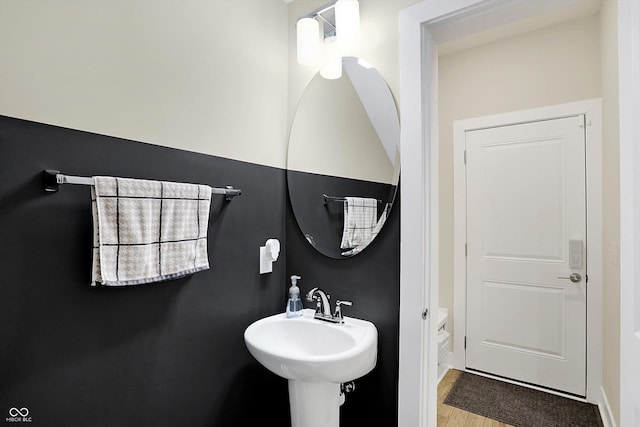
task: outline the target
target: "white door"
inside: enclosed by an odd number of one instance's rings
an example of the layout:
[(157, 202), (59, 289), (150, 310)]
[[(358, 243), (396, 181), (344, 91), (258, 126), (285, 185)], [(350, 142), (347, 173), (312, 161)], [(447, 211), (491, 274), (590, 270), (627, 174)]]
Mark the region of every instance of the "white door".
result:
[(467, 306), (466, 367), (472, 369), (581, 396), (586, 396), (586, 250), (585, 149), (584, 115), (572, 117), (470, 131), (466, 132), (467, 186)]

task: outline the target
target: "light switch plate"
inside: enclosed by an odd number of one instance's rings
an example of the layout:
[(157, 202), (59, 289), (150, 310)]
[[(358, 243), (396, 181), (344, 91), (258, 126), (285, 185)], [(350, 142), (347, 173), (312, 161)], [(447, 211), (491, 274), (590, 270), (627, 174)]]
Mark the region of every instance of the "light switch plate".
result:
[(273, 272), (272, 262), (267, 253), (266, 248), (266, 247), (262, 246), (264, 247), (260, 247), (260, 257), (259, 255), (260, 263), (260, 274), (264, 274)]

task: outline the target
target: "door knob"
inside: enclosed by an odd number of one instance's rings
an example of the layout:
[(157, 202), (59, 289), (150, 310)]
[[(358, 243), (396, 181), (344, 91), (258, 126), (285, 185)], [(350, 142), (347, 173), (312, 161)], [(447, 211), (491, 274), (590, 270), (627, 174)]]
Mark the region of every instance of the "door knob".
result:
[(557, 277), (560, 279), (567, 279), (574, 283), (578, 283), (581, 282), (582, 278), (582, 276), (578, 273), (573, 273), (568, 277)]

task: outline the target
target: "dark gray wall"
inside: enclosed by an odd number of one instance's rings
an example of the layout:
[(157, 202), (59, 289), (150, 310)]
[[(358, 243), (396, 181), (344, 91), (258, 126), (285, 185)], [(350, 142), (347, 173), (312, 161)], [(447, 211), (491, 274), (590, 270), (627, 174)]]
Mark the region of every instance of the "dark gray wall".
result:
[[(270, 236), (285, 241), (285, 174), (282, 170), (8, 118), (0, 117), (0, 388), (0, 411), (6, 419), (10, 407), (29, 408), (32, 425), (63, 426), (179, 426), (229, 426), (260, 425), (265, 418), (277, 425), (289, 424), (286, 381), (266, 371), (247, 353), (242, 332), (254, 320), (283, 310), (285, 299), (284, 283), (286, 258), (284, 250), (271, 275), (259, 276), (258, 249)], [(232, 185), (242, 189), (242, 195), (225, 204), (220, 196), (214, 196), (209, 226), (208, 245), (211, 269), (174, 281), (121, 288), (93, 288), (89, 287), (92, 240), (89, 186), (63, 185), (56, 194), (44, 194), (40, 177), (43, 169), (56, 169), (73, 176), (109, 175), (208, 184), (214, 186)]]
[[(296, 221), (289, 200), (287, 219), (287, 275), (297, 274), (303, 277), (299, 284), (302, 295), (316, 285), (330, 294), (332, 302), (338, 299), (352, 301), (353, 307), (344, 307), (343, 311), (345, 315), (373, 321), (378, 330), (378, 361), (374, 370), (361, 379), (356, 380), (356, 391), (347, 395), (347, 401), (341, 408), (341, 426), (389, 427), (397, 425), (398, 344), (399, 340), (400, 214), (398, 196), (383, 229), (373, 242), (362, 252), (356, 256), (345, 259), (333, 259), (320, 254), (306, 241)], [(325, 179), (330, 186), (334, 183), (335, 178), (309, 174), (304, 181), (317, 181), (310, 184), (310, 188), (323, 188)], [(317, 207), (322, 211), (323, 207), (320, 202)], [(312, 309), (314, 304), (304, 303)]]
[[(0, 116), (0, 361), (0, 411), (6, 419), (10, 407), (29, 408), (32, 425), (63, 426), (209, 426), (290, 425), (286, 381), (262, 368), (249, 354), (243, 342), (243, 330), (256, 319), (283, 311), (289, 274), (302, 274), (301, 291), (317, 285), (336, 298), (354, 301), (354, 306), (345, 308), (346, 315), (372, 320), (379, 330), (379, 355), (376, 369), (361, 379), (341, 410), (342, 426), (393, 426), (397, 424), (398, 325), (399, 310), (399, 211), (397, 202), (382, 232), (362, 254), (346, 260), (332, 260), (316, 252), (302, 237), (288, 204), (284, 170), (14, 119)], [(121, 288), (90, 288), (91, 238), (90, 187), (64, 184), (56, 194), (43, 193), (41, 174), (43, 169), (56, 169), (73, 176), (107, 175), (208, 184), (214, 186), (232, 185), (242, 189), (242, 195), (227, 203), (215, 195), (210, 216), (208, 245), (211, 269), (179, 280)], [(258, 248), (273, 236), (285, 244), (272, 274), (259, 276)]]

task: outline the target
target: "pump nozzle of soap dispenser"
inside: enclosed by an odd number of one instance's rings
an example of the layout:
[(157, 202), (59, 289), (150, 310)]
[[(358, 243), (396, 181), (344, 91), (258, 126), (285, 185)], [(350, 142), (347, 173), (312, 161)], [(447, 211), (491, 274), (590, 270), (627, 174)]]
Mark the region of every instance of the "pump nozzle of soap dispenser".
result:
[(286, 308), (286, 317), (301, 317), (303, 314), (303, 307), (302, 302), (300, 299), (300, 291), (297, 285), (297, 281), (302, 277), (295, 275), (290, 276), (291, 282), (291, 286), (289, 289), (289, 297)]

